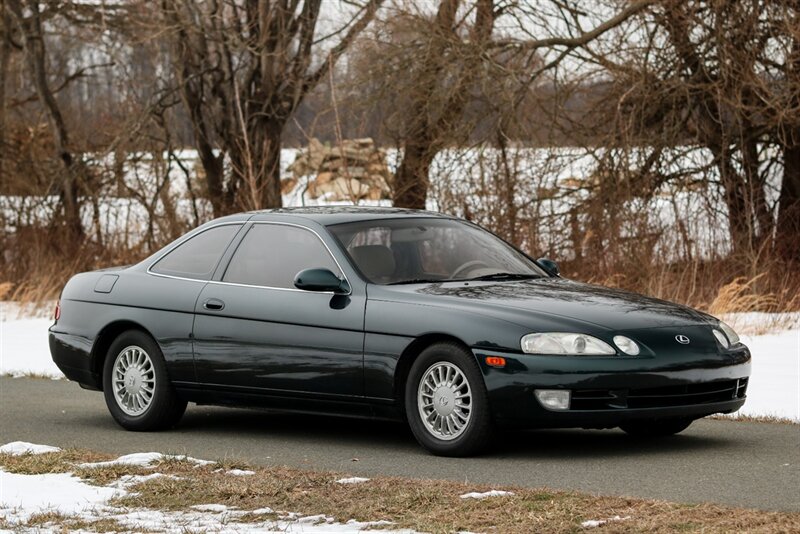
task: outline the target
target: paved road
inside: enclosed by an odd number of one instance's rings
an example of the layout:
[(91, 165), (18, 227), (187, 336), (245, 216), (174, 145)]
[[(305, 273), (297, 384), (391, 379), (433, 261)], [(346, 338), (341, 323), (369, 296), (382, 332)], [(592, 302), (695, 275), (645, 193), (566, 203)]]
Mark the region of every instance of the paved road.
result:
[(81, 390), (76, 384), (64, 381), (0, 378), (0, 443), (18, 440), (68, 447), (76, 446), (114, 453), (158, 451), (187, 454), (206, 459), (236, 458), (259, 464), (337, 470), (368, 477), (381, 474), (444, 479), (490, 484), (556, 488), (688, 502), (713, 502), (766, 509), (800, 511), (800, 425), (701, 421), (679, 436), (656, 443), (636, 443), (619, 431), (552, 430), (504, 434), (492, 453), (476, 459), (435, 458), (420, 449), (404, 425), (321, 417), (280, 415), (248, 410), (190, 406), (178, 430), (158, 433), (131, 433), (118, 428), (107, 413), (101, 393)]

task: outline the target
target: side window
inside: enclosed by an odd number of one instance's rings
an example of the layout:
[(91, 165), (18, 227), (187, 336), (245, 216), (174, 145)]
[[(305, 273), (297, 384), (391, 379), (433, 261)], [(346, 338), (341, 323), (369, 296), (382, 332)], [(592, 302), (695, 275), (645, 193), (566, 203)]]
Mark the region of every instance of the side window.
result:
[(254, 224), (239, 245), (231, 260), (223, 278), (224, 282), (280, 288), (294, 288), (294, 278), (299, 271), (310, 268), (326, 268), (342, 277), (339, 268), (320, 238), (311, 231), (297, 227), (277, 224)]
[(242, 225), (224, 225), (209, 229), (195, 236), (178, 246), (161, 259), (151, 268), (151, 272), (200, 280), (209, 280), (220, 258), (233, 237)]

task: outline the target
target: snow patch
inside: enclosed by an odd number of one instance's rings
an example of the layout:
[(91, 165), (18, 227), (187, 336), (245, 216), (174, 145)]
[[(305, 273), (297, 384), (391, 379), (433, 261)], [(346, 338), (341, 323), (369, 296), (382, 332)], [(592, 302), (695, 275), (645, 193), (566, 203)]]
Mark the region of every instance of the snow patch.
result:
[(78, 466), (84, 468), (96, 468), (120, 465), (151, 467), (153, 463), (169, 460), (187, 461), (195, 464), (199, 466), (215, 464), (216, 462), (198, 459), (183, 455), (166, 455), (161, 453), (151, 452), (146, 453), (136, 453), (122, 456), (114, 460), (109, 461), (79, 464)]
[(513, 492), (500, 490), (489, 490), (491, 491), (481, 493), (477, 492), (472, 492), (461, 495), (460, 498), (465, 499), (483, 499), (491, 497), (509, 496), (513, 496), (515, 494)]
[(251, 470), (232, 469), (228, 471), (227, 470), (226, 474), (234, 476), (246, 476), (255, 475), (255, 472)]
[(757, 336), (742, 335), (742, 342), (748, 346), (752, 354), (752, 368), (747, 391), (747, 400), (742, 408), (736, 413), (740, 415), (759, 416), (771, 416), (800, 421), (800, 328), (775, 333)]
[(630, 519), (630, 516), (621, 517), (617, 515), (613, 517), (605, 519), (599, 520), (591, 520), (583, 521), (580, 525), (584, 528), (593, 528), (601, 526), (606, 524), (610, 522), (621, 521), (625, 520)]
[[(63, 375), (51, 358), (48, 343), (48, 329), (53, 323), (51, 319), (30, 318), (15, 320), (2, 320), (6, 315), (4, 311), (0, 311), (0, 375), (9, 375), (18, 377), (32, 374), (60, 379)], [(5, 307), (8, 303), (0, 302), (0, 310)]]
[(110, 499), (123, 494), (116, 488), (92, 486), (69, 473), (62, 473), (38, 475), (30, 475), (9, 473), (0, 468), (0, 487), (2, 491), (0, 498), (0, 516), (4, 516), (9, 523), (25, 522), (34, 514), (46, 512), (56, 512), (66, 515), (81, 515), (103, 505)]
[(57, 452), (61, 450), (60, 448), (46, 445), (42, 445), (19, 441), (11, 442), (0, 447), (0, 454), (9, 454), (15, 456), (27, 454), (32, 454), (36, 455)]
[(337, 483), (342, 484), (356, 484), (363, 483), (369, 481), (369, 478), (359, 477), (351, 477), (347, 478), (344, 478), (336, 480)]
[(331, 523), (335, 520), (333, 518), (322, 514), (305, 516), (296, 519), (298, 523), (312, 524), (325, 523)]
[(200, 511), (212, 512), (216, 513), (220, 513), (228, 511), (228, 506), (220, 504), (204, 504), (200, 505), (195, 505), (190, 508)]

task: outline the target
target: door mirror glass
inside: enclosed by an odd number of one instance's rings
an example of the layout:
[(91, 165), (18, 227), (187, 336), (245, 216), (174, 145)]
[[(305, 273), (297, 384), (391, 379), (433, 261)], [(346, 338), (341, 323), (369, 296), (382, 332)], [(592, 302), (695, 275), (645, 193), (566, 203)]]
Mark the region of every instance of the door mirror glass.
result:
[(556, 276), (560, 276), (560, 271), (557, 263), (554, 261), (547, 258), (539, 258), (537, 261), (539, 264), (552, 274)]
[(336, 293), (348, 293), (350, 289), (346, 281), (341, 279), (330, 270), (325, 268), (313, 268), (300, 271), (295, 277), (294, 282), (295, 287), (302, 290), (322, 292), (329, 291)]

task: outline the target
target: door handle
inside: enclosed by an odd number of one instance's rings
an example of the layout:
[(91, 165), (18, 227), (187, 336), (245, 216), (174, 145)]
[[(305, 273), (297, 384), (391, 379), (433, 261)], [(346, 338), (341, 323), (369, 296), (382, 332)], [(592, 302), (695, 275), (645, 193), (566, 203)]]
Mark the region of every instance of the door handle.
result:
[(210, 310), (222, 310), (225, 306), (224, 302), (216, 298), (212, 298), (205, 301), (203, 305), (205, 309)]

